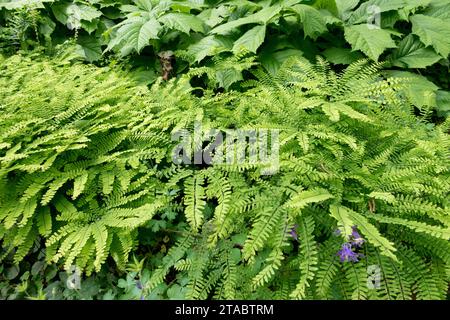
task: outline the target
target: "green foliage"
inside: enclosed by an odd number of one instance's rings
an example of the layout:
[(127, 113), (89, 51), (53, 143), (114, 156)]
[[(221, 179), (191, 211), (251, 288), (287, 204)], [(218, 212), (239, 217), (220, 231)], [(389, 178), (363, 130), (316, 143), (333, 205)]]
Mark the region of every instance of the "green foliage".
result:
[[(41, 242), (46, 263), (59, 265), (67, 271), (76, 265), (88, 276), (112, 265), (107, 259), (112, 258), (119, 273), (114, 279), (98, 281), (117, 282), (121, 292), (109, 292), (106, 297), (142, 298), (304, 299), (445, 299), (450, 276), (449, 220), (450, 152), (449, 124), (429, 125), (428, 114), (415, 116), (413, 106), (402, 95), (409, 82), (397, 77), (380, 77), (380, 65), (360, 60), (338, 74), (321, 58), (315, 65), (301, 59), (287, 59), (274, 78), (260, 67), (252, 74), (255, 79), (245, 83), (246, 91), (221, 93), (193, 87), (192, 80), (204, 74), (214, 74), (214, 68), (193, 69), (187, 75), (162, 83), (161, 78), (150, 88), (135, 84), (132, 77), (115, 67), (99, 68), (77, 62), (73, 55), (67, 53), (48, 59), (18, 55), (0, 59), (0, 119), (0, 220), (1, 258), (17, 266)], [(171, 135), (181, 129), (191, 131), (202, 123), (202, 135), (210, 129), (279, 129), (279, 169), (267, 176), (267, 163), (201, 164), (174, 164), (171, 153), (178, 143)], [(363, 255), (358, 262), (340, 261), (337, 253), (349, 239), (355, 225), (365, 241), (359, 252)], [(380, 270), (380, 287), (368, 287), (368, 268), (374, 265)], [(150, 258), (147, 262), (129, 261), (130, 253)]]
[[(279, 0), (238, 1), (140, 0), (119, 1), (115, 0), (87, 1), (72, 0), (24, 1), (2, 1), (0, 3), (0, 22), (7, 25), (0, 37), (7, 46), (26, 48), (38, 44), (53, 47), (52, 42), (59, 43), (64, 39), (75, 37), (78, 45), (78, 51), (87, 61), (100, 63), (115, 54), (122, 58), (127, 56), (132, 65), (164, 75), (164, 61), (159, 61), (163, 52), (172, 52), (177, 60), (170, 61), (168, 68), (175, 74), (185, 73), (189, 67), (214, 66), (217, 60), (235, 55), (252, 58), (269, 72), (274, 75), (283, 62), (290, 56), (301, 56), (313, 62), (317, 55), (322, 55), (335, 65), (347, 65), (365, 56), (375, 61), (386, 61), (385, 69), (406, 69), (417, 75), (436, 66), (448, 71), (439, 77), (435, 72), (428, 72), (427, 77), (437, 85), (426, 106), (437, 111), (437, 116), (443, 118), (447, 116), (448, 103), (436, 96), (439, 90), (446, 96), (450, 47), (450, 7), (446, 1), (434, 0), (396, 1), (374, 0), (329, 0), (325, 1)], [(243, 70), (237, 70), (229, 66), (223, 70), (222, 80), (212, 82), (213, 86), (229, 88), (232, 84), (247, 78), (248, 74), (241, 71), (251, 69), (251, 65)], [(416, 87), (417, 96), (427, 95), (427, 89)], [(423, 101), (412, 99), (412, 103), (420, 109), (424, 106)], [(154, 80), (150, 74), (150, 83)]]

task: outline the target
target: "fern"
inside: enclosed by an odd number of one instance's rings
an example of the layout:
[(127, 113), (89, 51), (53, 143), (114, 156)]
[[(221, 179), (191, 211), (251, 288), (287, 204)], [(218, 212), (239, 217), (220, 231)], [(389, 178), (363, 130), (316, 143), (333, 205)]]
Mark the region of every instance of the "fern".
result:
[[(336, 74), (323, 59), (314, 64), (301, 59), (288, 59), (274, 78), (261, 69), (255, 70), (256, 81), (248, 81), (243, 92), (218, 93), (204, 88), (199, 96), (190, 79), (213, 69), (203, 68), (163, 83), (159, 80), (150, 88), (136, 85), (117, 68), (106, 70), (60, 58), (50, 61), (21, 56), (0, 59), (0, 100), (2, 104), (0, 136), (0, 217), (1, 259), (13, 255), (17, 263), (29, 253), (35, 241), (44, 240), (47, 262), (60, 263), (68, 270), (74, 264), (88, 274), (100, 270), (110, 256), (122, 271), (139, 244), (138, 236), (175, 233), (175, 241), (151, 267), (147, 290), (154, 290), (176, 273), (188, 279), (184, 293), (187, 298), (268, 299), (282, 298), (323, 299), (445, 299), (450, 272), (449, 240), (450, 142), (445, 125), (432, 127), (413, 115), (413, 108), (400, 92), (407, 83), (379, 77), (380, 66), (361, 61)], [(279, 130), (279, 169), (266, 176), (266, 165), (258, 163), (218, 164), (175, 164), (172, 158), (177, 142), (172, 140), (173, 133), (180, 129), (197, 130), (200, 122), (203, 128), (190, 142), (201, 141), (212, 128), (226, 133), (235, 128)], [(374, 265), (379, 271), (379, 287), (370, 288), (368, 268)], [(353, 260), (340, 259), (342, 247), (351, 249)], [(198, 152), (203, 148), (192, 144), (191, 149)], [(165, 227), (170, 220), (174, 230)]]

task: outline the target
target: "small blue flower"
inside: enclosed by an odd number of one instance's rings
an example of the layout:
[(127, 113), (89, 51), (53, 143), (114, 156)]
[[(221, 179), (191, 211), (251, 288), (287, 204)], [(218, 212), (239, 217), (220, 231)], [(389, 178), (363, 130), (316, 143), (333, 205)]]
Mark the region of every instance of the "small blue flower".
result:
[(360, 255), (352, 250), (352, 247), (350, 243), (345, 243), (342, 245), (342, 249), (338, 251), (337, 255), (340, 257), (340, 261), (343, 262), (348, 261), (357, 262)]
[(353, 226), (352, 229), (352, 235), (351, 233), (352, 239), (351, 244), (356, 247), (361, 247), (362, 245), (365, 241), (362, 237), (358, 232), (356, 226)]
[(136, 287), (140, 290), (144, 289), (143, 288), (141, 281), (138, 280), (136, 283)]
[(298, 225), (296, 224), (295, 223), (294, 227), (292, 227), (290, 231), (290, 235), (297, 241), (298, 241), (298, 235), (296, 231), (297, 231)]

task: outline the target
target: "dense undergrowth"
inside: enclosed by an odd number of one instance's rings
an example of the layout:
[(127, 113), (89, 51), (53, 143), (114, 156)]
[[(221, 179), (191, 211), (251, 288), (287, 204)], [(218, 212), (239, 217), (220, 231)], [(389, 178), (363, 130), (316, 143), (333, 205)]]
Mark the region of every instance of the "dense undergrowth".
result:
[[(5, 298), (89, 298), (291, 299), (447, 299), (450, 274), (450, 151), (449, 120), (435, 124), (430, 123), (431, 113), (417, 111), (404, 94), (412, 80), (381, 76), (381, 66), (361, 59), (337, 74), (323, 58), (313, 64), (295, 57), (286, 60), (275, 77), (262, 68), (255, 69), (240, 91), (219, 91), (195, 85), (211, 68), (198, 68), (165, 83), (161, 78), (149, 88), (136, 80), (136, 75), (113, 65), (101, 68), (79, 62), (78, 56), (67, 49), (50, 58), (35, 52), (0, 57), (0, 235), (1, 242), (0, 293)], [(231, 134), (232, 129), (278, 130), (279, 144), (277, 168), (267, 167), (267, 163), (178, 164), (173, 161), (176, 133), (183, 129), (193, 136), (186, 145), (191, 157), (202, 145), (196, 142), (212, 128)], [(65, 280), (81, 272), (81, 288), (72, 289)], [(379, 283), (370, 287), (370, 270), (373, 266), (379, 273)]]
[(105, 0), (0, 0), (0, 299), (449, 299), (450, 275), (450, 95), (449, 89), (450, 9), (449, 0)]

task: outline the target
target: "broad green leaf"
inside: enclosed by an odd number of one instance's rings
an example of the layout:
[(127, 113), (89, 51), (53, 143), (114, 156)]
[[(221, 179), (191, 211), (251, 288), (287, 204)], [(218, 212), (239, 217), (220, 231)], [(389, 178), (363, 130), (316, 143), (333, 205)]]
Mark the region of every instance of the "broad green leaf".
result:
[(241, 18), (228, 22), (217, 27), (210, 31), (210, 33), (217, 34), (225, 34), (229, 32), (242, 25), (249, 24), (264, 24), (266, 23), (280, 12), (282, 7), (280, 6), (271, 6), (273, 7), (268, 7), (261, 10), (249, 16)]
[(81, 26), (84, 30), (90, 34), (96, 30), (98, 26), (99, 20), (100, 19), (95, 19), (91, 21), (86, 21), (82, 20), (81, 22)]
[(424, 68), (433, 64), (439, 61), (442, 57), (437, 54), (433, 49), (427, 48), (411, 34), (406, 37), (399, 43), (398, 48), (394, 51), (390, 57), (391, 62), (395, 66), (405, 68)]
[(306, 60), (303, 56), (303, 51), (296, 49), (284, 49), (286, 50), (281, 50), (270, 53), (272, 54), (265, 53), (260, 55), (260, 61), (262, 65), (267, 71), (273, 75), (277, 73), (282, 64), (289, 58), (295, 56), (299, 58), (302, 58)]
[(314, 8), (321, 10), (325, 10), (336, 16), (338, 15), (338, 7), (336, 1), (337, 0), (316, 0), (313, 5)]
[(420, 40), (427, 46), (433, 46), (434, 49), (446, 59), (450, 53), (450, 21), (428, 16), (418, 14), (411, 17), (410, 19), (412, 23), (412, 32), (419, 36)]
[(448, 91), (439, 90), (437, 93), (436, 98), (438, 116), (441, 116), (446, 117), (450, 116), (450, 92)]
[(80, 36), (78, 39), (78, 44), (80, 45), (80, 49), (85, 57), (87, 61), (91, 62), (99, 60), (102, 56), (102, 52), (101, 45), (100, 41), (96, 38), (91, 36)]
[(318, 36), (327, 31), (326, 22), (322, 16), (319, 10), (307, 5), (299, 4), (292, 7), (292, 10), (298, 14), (301, 22), (302, 22), (305, 35), (310, 37), (315, 40)]
[(433, 83), (426, 78), (420, 75), (413, 73), (405, 71), (385, 71), (385, 74), (390, 77), (399, 78), (406, 80), (407, 84), (403, 91), (406, 96), (412, 104), (418, 107), (429, 106), (436, 106), (436, 93), (439, 88)]
[(374, 14), (386, 12), (401, 9), (407, 4), (408, 0), (370, 0), (363, 3), (355, 10), (351, 14), (348, 19), (349, 24), (355, 24), (366, 23), (370, 21), (370, 19), (374, 17)]
[(351, 44), (353, 50), (360, 50), (366, 54), (370, 58), (375, 61), (378, 61), (379, 56), (388, 48), (395, 48), (396, 46), (395, 42), (391, 38), (390, 34), (387, 30), (379, 29), (374, 28), (374, 29), (369, 28), (366, 24), (361, 24), (359, 25), (347, 26), (344, 28), (346, 40)]
[(71, 29), (77, 29), (81, 27), (81, 21), (84, 20), (89, 22), (101, 16), (102, 12), (91, 6), (81, 4), (69, 3), (65, 3), (63, 4), (58, 4), (51, 7), (56, 19), (60, 22), (67, 25)]
[(335, 0), (335, 1), (339, 16), (343, 19), (346, 20), (350, 14), (351, 11), (359, 4), (360, 0)]
[(211, 9), (203, 10), (197, 17), (203, 20), (205, 24), (212, 28), (223, 22), (224, 19), (230, 14), (229, 10), (231, 10), (229, 8), (223, 5), (219, 6), (219, 7)]
[(340, 64), (347, 65), (352, 63), (364, 57), (359, 51), (351, 51), (350, 49), (333, 47), (334, 48), (329, 48), (324, 51), (323, 54), (327, 60), (335, 64)]
[(203, 32), (204, 28), (203, 21), (199, 18), (195, 16), (190, 14), (180, 13), (169, 13), (159, 18), (159, 22), (163, 23), (167, 27), (178, 30), (187, 34), (192, 30), (196, 32)]
[(402, 10), (406, 10), (408, 12), (416, 8), (423, 7), (427, 7), (430, 3), (433, 0), (407, 0), (405, 6)]
[(148, 11), (151, 11), (153, 7), (152, 5), (152, 1), (150, 0), (134, 0), (134, 2), (138, 8)]
[(49, 37), (53, 32), (55, 30), (56, 24), (53, 20), (46, 16), (42, 16), (40, 20), (41, 21), (39, 25), (39, 33), (45, 36), (45, 37)]
[(265, 25), (258, 25), (249, 30), (245, 33), (235, 42), (232, 50), (236, 53), (240, 52), (244, 49), (251, 52), (256, 53), (257, 50), (263, 42), (265, 37), (266, 27)]
[(160, 29), (162, 28), (158, 21), (154, 20), (150, 20), (146, 22), (141, 26), (136, 26), (135, 31), (136, 29), (136, 37), (137, 43), (136, 48), (137, 52), (140, 52), (143, 48), (149, 44), (149, 40), (152, 39), (158, 39), (158, 34)]
[(36, 9), (45, 8), (44, 3), (49, 2), (53, 2), (56, 0), (13, 0), (15, 1), (0, 2), (0, 9), (4, 8), (7, 10), (11, 10), (18, 9), (26, 7), (27, 8), (32, 8)]
[(443, 1), (446, 3), (434, 3), (436, 4), (431, 3), (431, 6), (424, 11), (423, 14), (427, 16), (430, 16), (441, 19), (446, 20), (450, 19), (450, 2), (446, 1)]
[(218, 86), (227, 89), (235, 82), (243, 80), (242, 73), (241, 71), (237, 70), (234, 68), (228, 68), (230, 69), (218, 70), (216, 73), (216, 80), (218, 84)]
[(196, 43), (190, 45), (187, 49), (187, 53), (194, 58), (194, 61), (198, 63), (208, 56), (212, 56), (219, 53), (227, 50), (231, 50), (233, 44), (232, 40), (220, 35), (212, 35), (203, 38)]
[(158, 34), (162, 27), (159, 22), (153, 19), (147, 20), (141, 17), (137, 17), (126, 20), (118, 29), (116, 37), (109, 43), (107, 50), (109, 50), (115, 47), (120, 44), (122, 44), (121, 50), (121, 54), (124, 55), (133, 50), (140, 52), (145, 46), (149, 45), (150, 39), (158, 39)]

